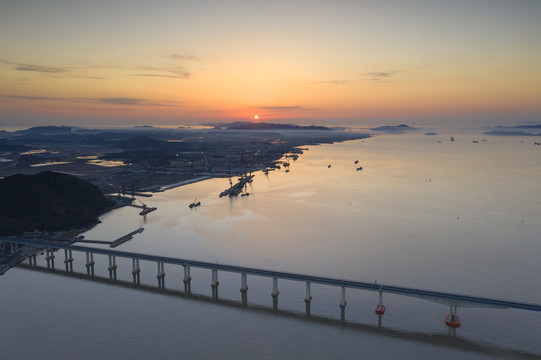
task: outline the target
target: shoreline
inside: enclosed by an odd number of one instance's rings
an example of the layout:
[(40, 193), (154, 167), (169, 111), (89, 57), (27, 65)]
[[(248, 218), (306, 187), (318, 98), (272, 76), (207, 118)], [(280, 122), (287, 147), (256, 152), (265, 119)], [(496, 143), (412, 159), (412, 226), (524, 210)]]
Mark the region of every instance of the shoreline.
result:
[(154, 192), (160, 192), (178, 187), (201, 181), (202, 181), (214, 178), (216, 176), (207, 175), (206, 176), (202, 176), (187, 180), (186, 180), (171, 184), (162, 186), (157, 185), (157, 189), (153, 190), (149, 189), (149, 191)]

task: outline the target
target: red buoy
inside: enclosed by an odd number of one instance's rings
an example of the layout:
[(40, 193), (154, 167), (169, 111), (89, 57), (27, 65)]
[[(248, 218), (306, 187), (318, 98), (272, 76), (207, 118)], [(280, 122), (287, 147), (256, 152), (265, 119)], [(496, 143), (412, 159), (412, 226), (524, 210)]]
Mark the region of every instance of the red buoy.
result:
[(457, 315), (452, 314), (447, 314), (445, 320), (446, 325), (450, 327), (456, 328), (460, 327), (461, 323), (460, 317)]
[(383, 305), (379, 305), (379, 303), (376, 307), (375, 312), (377, 315), (383, 315), (385, 311), (385, 306)]

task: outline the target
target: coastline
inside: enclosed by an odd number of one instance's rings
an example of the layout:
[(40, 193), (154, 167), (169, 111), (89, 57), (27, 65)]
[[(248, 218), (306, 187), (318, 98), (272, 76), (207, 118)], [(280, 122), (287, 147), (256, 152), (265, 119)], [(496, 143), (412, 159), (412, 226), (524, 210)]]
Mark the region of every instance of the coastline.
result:
[[(193, 183), (210, 179), (214, 177), (215, 176), (207, 175), (206, 176), (202, 176), (195, 178), (187, 180), (182, 181), (168, 185), (162, 186), (158, 186), (157, 184), (158, 189), (153, 191), (155, 192), (159, 192), (167, 190), (186, 185)], [(148, 189), (152, 192), (153, 190)]]

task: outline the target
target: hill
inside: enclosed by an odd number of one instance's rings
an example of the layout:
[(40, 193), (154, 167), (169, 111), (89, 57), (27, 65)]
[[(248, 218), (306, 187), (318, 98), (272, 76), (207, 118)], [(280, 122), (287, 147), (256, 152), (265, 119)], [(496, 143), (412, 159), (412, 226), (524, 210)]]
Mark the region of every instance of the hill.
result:
[(85, 181), (69, 175), (48, 171), (32, 175), (25, 175), (19, 174), (10, 176), (0, 180), (0, 199), (2, 199), (2, 206), (0, 206), (0, 235), (14, 235), (37, 229), (41, 231), (57, 231), (89, 227), (99, 222), (99, 215), (110, 209), (114, 206), (114, 202), (105, 196), (98, 187)]

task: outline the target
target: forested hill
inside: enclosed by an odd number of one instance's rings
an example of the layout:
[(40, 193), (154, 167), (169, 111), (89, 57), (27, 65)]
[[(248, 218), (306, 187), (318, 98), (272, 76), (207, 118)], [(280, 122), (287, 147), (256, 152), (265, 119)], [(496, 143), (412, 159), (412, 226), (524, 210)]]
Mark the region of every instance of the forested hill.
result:
[(0, 180), (0, 235), (13, 235), (20, 234), (26, 231), (57, 231), (84, 228), (98, 223), (100, 215), (113, 207), (115, 203), (103, 194), (98, 187), (76, 177), (50, 171), (46, 171), (33, 175), (27, 175), (17, 174)]

